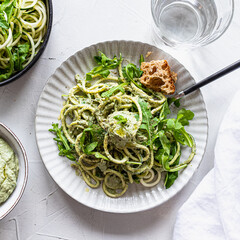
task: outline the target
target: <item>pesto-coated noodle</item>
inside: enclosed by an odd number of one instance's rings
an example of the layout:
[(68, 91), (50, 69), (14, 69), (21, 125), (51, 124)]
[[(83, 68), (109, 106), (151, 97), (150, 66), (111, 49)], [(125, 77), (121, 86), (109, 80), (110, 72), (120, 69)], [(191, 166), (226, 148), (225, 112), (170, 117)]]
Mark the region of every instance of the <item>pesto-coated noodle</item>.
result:
[[(152, 187), (160, 183), (161, 177), (165, 174), (165, 188), (170, 187), (177, 177), (178, 171), (185, 168), (192, 160), (196, 151), (196, 147), (193, 137), (185, 131), (184, 127), (193, 116), (192, 112), (184, 109), (180, 110), (176, 119), (167, 117), (169, 110), (167, 98), (161, 93), (152, 91), (140, 85), (138, 72), (126, 72), (126, 67), (122, 68), (123, 58), (111, 60), (102, 53), (98, 60), (99, 67), (94, 69), (83, 78), (76, 74), (77, 85), (70, 90), (60, 114), (61, 128), (58, 128), (58, 124), (54, 124), (50, 131), (55, 132), (60, 155), (65, 156), (74, 161), (73, 166), (91, 188), (97, 188), (102, 184), (103, 191), (110, 197), (120, 197), (127, 191), (128, 185), (134, 182), (140, 183), (146, 187)], [(188, 159), (180, 163), (181, 145), (188, 145), (192, 150)], [(128, 69), (132, 67), (141, 74), (141, 70), (131, 63)], [(118, 73), (106, 72), (110, 69), (116, 69)], [(109, 66), (105, 63), (107, 59)], [(132, 75), (130, 79), (127, 74)]]

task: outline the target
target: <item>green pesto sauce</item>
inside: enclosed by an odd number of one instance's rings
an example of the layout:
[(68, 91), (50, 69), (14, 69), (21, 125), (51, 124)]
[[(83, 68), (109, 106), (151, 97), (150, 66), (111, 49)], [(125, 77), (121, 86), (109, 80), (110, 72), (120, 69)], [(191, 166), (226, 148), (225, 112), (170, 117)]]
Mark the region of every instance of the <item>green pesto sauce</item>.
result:
[(16, 186), (17, 178), (18, 178), (19, 166), (19, 162), (17, 157), (12, 148), (1, 138), (0, 139), (0, 204), (6, 201), (12, 193)]

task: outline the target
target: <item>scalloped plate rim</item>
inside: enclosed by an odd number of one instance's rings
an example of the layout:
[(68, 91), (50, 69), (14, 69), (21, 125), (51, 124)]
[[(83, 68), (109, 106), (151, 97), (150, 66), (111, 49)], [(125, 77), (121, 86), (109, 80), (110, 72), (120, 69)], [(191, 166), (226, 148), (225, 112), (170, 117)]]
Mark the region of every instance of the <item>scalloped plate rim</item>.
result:
[(147, 46), (151, 48), (154, 48), (159, 51), (159, 50), (168, 55), (182, 67), (187, 74), (191, 76), (195, 83), (195, 81), (190, 73), (181, 63), (170, 54), (155, 46), (150, 44), (139, 41), (127, 40), (112, 40), (108, 41), (104, 41), (92, 44), (89, 46), (82, 48), (70, 56), (64, 61), (60, 65), (48, 79), (43, 89), (38, 101), (35, 119), (35, 135), (37, 143), (39, 153), (44, 164), (49, 174), (56, 184), (69, 196), (73, 199), (82, 204), (90, 208), (105, 212), (114, 213), (132, 213), (144, 211), (149, 210), (163, 204), (179, 193), (189, 182), (199, 167), (205, 154), (208, 138), (208, 132), (209, 128), (207, 111), (203, 96), (199, 88), (199, 95), (202, 101), (203, 107), (205, 112), (206, 122), (206, 133), (205, 144), (201, 158), (196, 167), (192, 172), (186, 183), (184, 184), (176, 191), (168, 196), (168, 198), (162, 199), (160, 203), (156, 201), (153, 205), (142, 207), (129, 210), (130, 209), (114, 209), (110, 208), (110, 209), (102, 207), (97, 206), (93, 206), (86, 201), (84, 202), (79, 201), (75, 196), (73, 196), (64, 189), (62, 187), (54, 178), (47, 167), (42, 155), (39, 144), (38, 139), (38, 128), (37, 124), (39, 107), (41, 101), (44, 93), (48, 86), (52, 78), (63, 66), (66, 63), (73, 57), (77, 55), (80, 52), (94, 47), (100, 44), (107, 44), (120, 43), (118, 44), (124, 43), (139, 44)]

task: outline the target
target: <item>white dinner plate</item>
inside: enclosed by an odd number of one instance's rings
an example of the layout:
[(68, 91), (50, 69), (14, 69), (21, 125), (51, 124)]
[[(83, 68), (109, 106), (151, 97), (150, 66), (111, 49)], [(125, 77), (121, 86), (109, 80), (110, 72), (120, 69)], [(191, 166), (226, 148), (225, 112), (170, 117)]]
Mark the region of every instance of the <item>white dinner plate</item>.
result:
[[(200, 90), (196, 91), (188, 96), (184, 97), (181, 101), (181, 107), (192, 110), (196, 115), (186, 130), (194, 136), (197, 147), (197, 153), (190, 165), (180, 173), (178, 178), (172, 186), (168, 189), (164, 189), (163, 183), (151, 188), (146, 188), (139, 184), (131, 184), (125, 195), (117, 199), (111, 198), (105, 195), (101, 187), (97, 189), (93, 189), (89, 188), (81, 177), (75, 175), (75, 171), (71, 166), (71, 161), (64, 157), (58, 156), (58, 149), (56, 144), (53, 140), (54, 135), (47, 130), (51, 128), (52, 123), (58, 122), (58, 118), (63, 105), (62, 94), (68, 94), (69, 89), (75, 85), (75, 74), (79, 74), (83, 76), (92, 69), (95, 65), (93, 57), (101, 50), (108, 56), (112, 57), (121, 53), (124, 58), (138, 65), (140, 54), (146, 55), (149, 51), (153, 53), (144, 60), (149, 61), (155, 59), (167, 59), (172, 70), (178, 74), (178, 80), (176, 86), (177, 92), (195, 83), (194, 79), (184, 67), (184, 66), (171, 56), (163, 51), (151, 45), (139, 42), (127, 41), (109, 41), (96, 44), (79, 51), (64, 62), (49, 79), (40, 97), (36, 114), (36, 136), (39, 149), (42, 159), (47, 169), (54, 180), (66, 193), (77, 201), (92, 208), (108, 212), (123, 213), (137, 212), (149, 209), (159, 205), (168, 200), (182, 189), (186, 185), (197, 169), (202, 159), (206, 146), (208, 131), (208, 123), (207, 114), (204, 101)], [(189, 153), (186, 148), (182, 150), (182, 159), (186, 159)]]

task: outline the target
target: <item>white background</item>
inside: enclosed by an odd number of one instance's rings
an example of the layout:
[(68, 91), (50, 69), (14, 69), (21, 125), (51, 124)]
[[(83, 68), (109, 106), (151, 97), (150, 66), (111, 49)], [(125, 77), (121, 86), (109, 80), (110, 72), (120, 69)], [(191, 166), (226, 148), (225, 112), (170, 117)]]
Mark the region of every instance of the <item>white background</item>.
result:
[[(190, 195), (204, 176), (213, 166), (214, 150), (218, 129), (225, 112), (234, 94), (240, 87), (240, 71), (236, 71), (214, 83), (203, 88), (202, 91), (207, 108), (209, 119), (209, 138), (205, 156), (197, 172), (184, 189), (176, 196), (166, 203), (154, 209), (140, 213), (130, 214), (108, 214), (88, 208), (74, 201), (61, 190), (50, 177), (43, 164), (36, 145), (34, 125), (36, 108), (38, 99), (47, 80), (59, 65), (71, 55), (77, 51), (94, 43), (109, 40), (133, 40), (145, 42), (156, 45), (152, 37), (150, 1), (138, 0), (54, 0), (54, 20), (52, 32), (49, 43), (43, 55), (33, 68), (20, 79), (15, 82), (0, 88), (0, 121), (12, 129), (21, 140), (27, 152), (29, 163), (29, 180), (24, 194), (18, 205), (7, 217), (0, 221), (0, 240), (7, 240), (16, 239), (20, 240), (89, 239), (156, 239), (167, 240), (171, 238), (177, 211)], [(189, 51), (181, 52), (160, 46), (180, 61), (190, 72), (197, 82), (240, 58), (240, 26), (238, 17), (240, 12), (239, 4), (237, 0), (234, 20), (227, 32), (218, 40), (208, 46)]]

